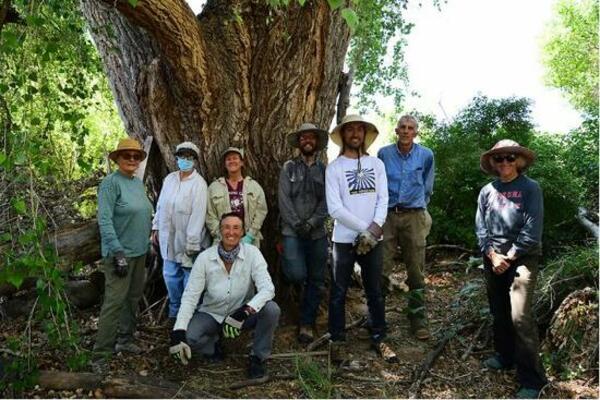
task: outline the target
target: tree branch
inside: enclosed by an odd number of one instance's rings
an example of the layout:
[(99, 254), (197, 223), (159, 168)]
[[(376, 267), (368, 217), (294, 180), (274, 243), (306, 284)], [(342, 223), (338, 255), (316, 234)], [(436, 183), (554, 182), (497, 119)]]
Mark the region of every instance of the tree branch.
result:
[(132, 7), (127, 0), (104, 0), (108, 5), (113, 5), (132, 23), (145, 29), (156, 42), (164, 57), (163, 61), (169, 64), (173, 72), (184, 88), (196, 96), (207, 93), (205, 83), (208, 77), (205, 53), (205, 46), (196, 17), (191, 9), (184, 0), (148, 0), (140, 1), (136, 7)]

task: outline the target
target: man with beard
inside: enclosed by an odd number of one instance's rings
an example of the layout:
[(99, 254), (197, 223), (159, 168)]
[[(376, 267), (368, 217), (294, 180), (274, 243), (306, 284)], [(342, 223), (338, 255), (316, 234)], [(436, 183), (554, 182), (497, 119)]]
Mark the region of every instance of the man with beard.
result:
[(327, 132), (310, 123), (305, 123), (287, 137), (290, 146), (300, 149), (300, 155), (294, 159), (286, 161), (280, 173), (278, 191), (278, 199), (281, 218), (281, 230), (283, 238), (283, 273), (289, 283), (302, 285), (303, 293), (301, 301), (298, 339), (300, 343), (307, 344), (313, 341), (315, 324), (324, 286), (324, 275), (326, 266), (328, 245), (324, 223), (327, 215), (327, 208), (325, 198), (325, 165), (315, 157), (315, 153), (325, 148), (327, 144)]
[(383, 342), (386, 334), (385, 307), (381, 289), (381, 277), (383, 265), (383, 256), (381, 242), (383, 232), (382, 227), (386, 219), (388, 198), (387, 180), (383, 162), (375, 157), (369, 156), (366, 150), (373, 142), (378, 134), (377, 128), (358, 115), (347, 115), (331, 134), (332, 141), (341, 147), (340, 155), (326, 168), (326, 197), (329, 214), (334, 218), (333, 243), (333, 281), (330, 293), (329, 316), (329, 331), (334, 347), (345, 341), (345, 301), (355, 262), (359, 264), (369, 312), (369, 327), (372, 346), (387, 362), (398, 362), (395, 353)]

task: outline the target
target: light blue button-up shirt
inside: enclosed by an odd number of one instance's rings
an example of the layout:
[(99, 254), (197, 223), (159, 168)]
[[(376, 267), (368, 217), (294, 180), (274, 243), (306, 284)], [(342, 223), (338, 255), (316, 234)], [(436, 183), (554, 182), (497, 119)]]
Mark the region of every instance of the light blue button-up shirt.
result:
[(388, 203), (390, 208), (396, 206), (408, 208), (426, 208), (429, 202), (433, 190), (434, 176), (434, 159), (433, 152), (428, 148), (413, 142), (413, 145), (409, 153), (405, 155), (400, 152), (396, 144), (392, 144), (379, 149), (378, 156), (383, 162), (385, 166), (388, 183), (388, 190), (389, 198)]

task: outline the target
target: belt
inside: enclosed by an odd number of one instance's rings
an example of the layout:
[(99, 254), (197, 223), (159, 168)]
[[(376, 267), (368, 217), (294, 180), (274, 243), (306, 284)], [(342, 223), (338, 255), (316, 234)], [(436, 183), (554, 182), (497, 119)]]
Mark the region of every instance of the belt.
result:
[(402, 207), (397, 205), (389, 208), (388, 207), (388, 212), (391, 213), (406, 213), (422, 211), (425, 209), (423, 208), (410, 208)]

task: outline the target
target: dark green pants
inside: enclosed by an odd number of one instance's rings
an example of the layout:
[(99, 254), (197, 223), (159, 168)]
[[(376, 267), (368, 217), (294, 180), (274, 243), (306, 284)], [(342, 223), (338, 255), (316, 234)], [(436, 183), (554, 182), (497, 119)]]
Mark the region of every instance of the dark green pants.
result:
[(101, 269), (105, 276), (105, 288), (104, 299), (98, 323), (98, 329), (94, 352), (113, 352), (117, 336), (119, 341), (124, 343), (132, 340), (137, 318), (138, 304), (142, 296), (145, 282), (145, 266), (146, 254), (137, 257), (127, 258), (128, 264), (128, 274), (124, 277), (119, 277), (114, 274), (113, 257), (105, 258)]

